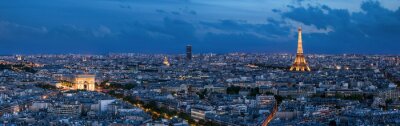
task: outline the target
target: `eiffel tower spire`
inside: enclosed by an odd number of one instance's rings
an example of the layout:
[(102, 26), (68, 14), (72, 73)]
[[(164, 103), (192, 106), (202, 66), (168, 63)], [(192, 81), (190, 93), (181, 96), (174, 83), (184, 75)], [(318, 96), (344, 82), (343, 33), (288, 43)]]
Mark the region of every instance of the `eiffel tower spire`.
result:
[(302, 54), (303, 54), (302, 39), (302, 30), (300, 26), (298, 29), (298, 43), (297, 54), (301, 53)]
[(303, 53), (302, 38), (302, 31), (301, 27), (299, 27), (298, 32), (298, 44), (296, 57), (294, 62), (290, 69), (290, 71), (311, 71), (311, 70), (308, 65), (305, 59), (305, 57)]

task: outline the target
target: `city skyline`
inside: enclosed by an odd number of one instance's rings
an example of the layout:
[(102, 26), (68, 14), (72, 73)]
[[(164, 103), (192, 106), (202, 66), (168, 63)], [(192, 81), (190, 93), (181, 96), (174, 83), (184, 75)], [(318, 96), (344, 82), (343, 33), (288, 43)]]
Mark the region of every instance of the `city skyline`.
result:
[(67, 0), (2, 0), (0, 4), (0, 124), (7, 126), (138, 126), (321, 126), (400, 125), (400, 22), (400, 0), (334, 0), (328, 1), (314, 0)]
[(172, 1), (168, 2), (162, 1), (144, 1), (140, 0), (135, 2), (107, 0), (99, 1), (73, 1), (59, 0), (55, 2), (46, 0), (25, 2), (18, 1), (2, 1), (0, 5), (1, 12), (0, 17), (0, 55), (21, 54), (62, 54), (67, 53), (84, 54), (130, 53), (185, 54), (185, 45), (193, 45), (193, 54), (206, 53), (229, 53), (233, 52), (256, 53), (282, 53), (295, 54), (296, 44), (296, 27), (301, 26), (304, 31), (303, 36), (305, 49), (307, 54), (399, 54), (400, 38), (396, 36), (400, 33), (399, 1), (369, 1), (359, 0), (350, 2), (344, 1), (325, 2), (317, 1), (260, 1), (237, 1), (233, 2), (221, 1)]

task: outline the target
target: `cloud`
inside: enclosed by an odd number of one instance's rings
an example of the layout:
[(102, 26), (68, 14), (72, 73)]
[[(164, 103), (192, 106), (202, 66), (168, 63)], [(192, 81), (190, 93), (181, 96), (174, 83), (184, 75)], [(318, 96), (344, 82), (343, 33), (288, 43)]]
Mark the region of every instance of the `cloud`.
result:
[(45, 37), (49, 39), (60, 40), (78, 40), (76, 39), (85, 40), (92, 40), (108, 38), (115, 37), (119, 34), (117, 33), (112, 32), (110, 28), (106, 26), (102, 25), (90, 27), (77, 25), (69, 24), (65, 24), (67, 25), (63, 25), (50, 28), (48, 32), (45, 36)]
[(156, 9), (156, 12), (162, 14), (168, 13), (164, 10), (160, 9)]
[(100, 26), (96, 29), (92, 30), (92, 35), (93, 33), (94, 37), (104, 37), (110, 35), (112, 35), (112, 33), (110, 29), (107, 27), (102, 25)]
[(14, 37), (18, 36), (19, 39), (23, 38), (28, 37), (31, 35), (40, 36), (44, 34), (48, 33), (48, 29), (45, 27), (35, 27), (24, 25), (19, 24), (6, 21), (0, 21), (0, 39), (15, 39)]
[(183, 52), (185, 44), (192, 44), (197, 51), (222, 53), (234, 51), (287, 52), (295, 52), (297, 35), (296, 28), (302, 25), (305, 53), (400, 53), (396, 48), (400, 46), (398, 42), (400, 13), (398, 6), (392, 5), (389, 10), (385, 2), (368, 1), (361, 4), (355, 2), (348, 6), (342, 7), (338, 5), (348, 4), (348, 2), (336, 1), (323, 2), (306, 0), (298, 1), (265, 1), (251, 0), (247, 1), (209, 0), (177, 0), (167, 1), (159, 0), (153, 1), (143, 0), (133, 1), (105, 0), (97, 1), (91, 0), (79, 2), (75, 1), (59, 0), (57, 4), (50, 0), (30, 1), (22, 2), (16, 1), (0, 2), (0, 8), (7, 9), (0, 16), (0, 40), (2, 44), (0, 52), (12, 52), (20, 47), (28, 51), (34, 46), (50, 49), (55, 48), (54, 52), (64, 50), (65, 52), (85, 50), (94, 51), (95, 53), (132, 51), (145, 52)]
[(125, 9), (131, 9), (131, 6), (129, 5), (120, 5), (120, 8)]
[(201, 24), (212, 29), (208, 32), (211, 32), (217, 34), (228, 34), (237, 35), (244, 34), (251, 35), (254, 37), (271, 42), (281, 42), (283, 43), (293, 39), (291, 36), (291, 26), (287, 24), (282, 21), (274, 20), (275, 19), (271, 19), (259, 24), (254, 24), (246, 22), (248, 21), (234, 20), (221, 20), (218, 22), (201, 22)]
[(244, 32), (248, 31), (249, 27), (250, 28), (246, 21), (230, 20), (220, 20), (220, 21), (216, 23), (210, 22), (202, 22), (203, 25), (211, 27), (222, 30), (227, 31), (240, 31)]
[[(352, 53), (392, 53), (396, 54), (400, 53), (395, 47), (400, 47), (400, 38), (396, 36), (400, 35), (400, 19), (398, 15), (400, 13), (400, 9), (393, 11), (387, 9), (381, 6), (379, 2), (369, 1), (361, 3), (362, 12), (349, 12), (348, 10), (338, 9), (334, 9), (324, 5), (319, 6), (301, 7), (292, 7), (290, 11), (281, 13), (283, 18), (288, 19), (308, 25), (316, 26), (319, 29), (325, 29), (330, 28), (332, 29), (328, 34), (312, 33), (303, 38), (310, 43), (309, 47), (317, 52), (321, 51), (327, 53), (331, 52), (338, 53), (343, 53), (347, 52)], [(320, 50), (322, 46), (327, 51)]]
[(193, 16), (197, 15), (197, 12), (188, 8), (189, 7), (183, 7), (185, 8), (180, 8), (176, 10), (173, 10), (169, 13), (165, 10), (161, 9), (156, 9), (156, 12), (160, 14), (170, 14), (177, 16), (183, 15), (184, 16)]
[(171, 14), (176, 15), (180, 15), (180, 13), (175, 11), (172, 11)]
[(164, 18), (164, 29), (160, 29), (160, 31), (164, 32), (165, 34), (169, 34), (175, 36), (176, 39), (179, 40), (191, 40), (195, 38), (195, 35), (196, 29), (193, 24), (190, 23), (183, 20), (167, 18)]
[(192, 10), (188, 7), (187, 6), (183, 8), (178, 9), (181, 11), (181, 12), (192, 15), (197, 15), (197, 12), (193, 10)]
[(193, 10), (189, 11), (189, 13), (193, 15), (197, 15), (197, 12)]

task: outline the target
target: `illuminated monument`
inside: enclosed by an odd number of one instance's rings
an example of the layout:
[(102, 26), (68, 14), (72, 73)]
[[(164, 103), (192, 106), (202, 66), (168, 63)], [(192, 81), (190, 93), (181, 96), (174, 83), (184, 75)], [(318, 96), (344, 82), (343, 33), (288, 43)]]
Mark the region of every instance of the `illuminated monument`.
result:
[(69, 90), (82, 90), (95, 91), (96, 87), (95, 82), (95, 75), (87, 74), (78, 74), (80, 75), (76, 75), (73, 77), (65, 77), (64, 79), (60, 80), (60, 82), (56, 84), (57, 87)]
[(170, 66), (170, 64), (167, 57), (165, 55), (163, 63), (165, 66)]
[(300, 27), (298, 30), (298, 43), (297, 52), (295, 60), (293, 64), (290, 68), (290, 71), (311, 71), (311, 70), (308, 65), (306, 61), (303, 53), (302, 40), (302, 30)]
[(74, 88), (77, 89), (84, 90), (95, 91), (95, 75), (85, 74), (81, 74), (83, 75), (76, 75), (75, 78), (74, 82), (76, 87)]

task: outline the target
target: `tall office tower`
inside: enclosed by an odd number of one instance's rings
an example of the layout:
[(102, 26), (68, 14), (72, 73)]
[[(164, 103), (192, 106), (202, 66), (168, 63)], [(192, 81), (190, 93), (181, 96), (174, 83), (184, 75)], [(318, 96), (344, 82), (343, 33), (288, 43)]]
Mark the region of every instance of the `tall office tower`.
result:
[(306, 61), (303, 53), (302, 40), (302, 30), (300, 27), (298, 30), (298, 44), (296, 57), (294, 62), (290, 69), (290, 71), (311, 71), (311, 70), (308, 65)]
[(192, 46), (191, 45), (187, 45), (186, 48), (186, 60), (190, 61), (192, 58)]

